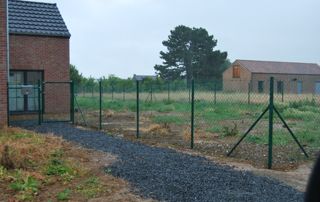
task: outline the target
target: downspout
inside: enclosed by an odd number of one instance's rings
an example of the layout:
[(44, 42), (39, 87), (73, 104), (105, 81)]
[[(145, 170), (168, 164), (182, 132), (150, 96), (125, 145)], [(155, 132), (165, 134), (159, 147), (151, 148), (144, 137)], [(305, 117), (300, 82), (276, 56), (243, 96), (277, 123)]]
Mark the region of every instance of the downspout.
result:
[(9, 32), (9, 11), (8, 0), (6, 0), (6, 19), (7, 23), (6, 21), (7, 34), (6, 32), (7, 36), (7, 45), (6, 43), (7, 49), (7, 55), (6, 59), (7, 65), (7, 82), (9, 82), (10, 76), (10, 50), (9, 51), (10, 47), (9, 38), (10, 37)]

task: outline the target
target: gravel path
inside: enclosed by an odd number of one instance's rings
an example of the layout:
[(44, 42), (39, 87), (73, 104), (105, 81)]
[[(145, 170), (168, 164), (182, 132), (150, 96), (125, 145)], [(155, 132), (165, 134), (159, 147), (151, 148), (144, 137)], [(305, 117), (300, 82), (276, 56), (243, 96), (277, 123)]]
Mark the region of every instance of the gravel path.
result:
[(170, 149), (156, 148), (105, 135), (101, 132), (77, 129), (67, 124), (43, 124), (45, 125), (25, 128), (44, 133), (53, 133), (64, 138), (64, 139), (78, 143), (87, 148), (108, 152), (118, 156), (119, 161), (110, 167), (111, 174), (124, 179), (131, 183), (139, 195), (146, 198), (152, 198), (161, 201), (253, 201), (303, 201), (303, 193), (299, 192), (294, 189), (275, 180), (264, 177), (256, 176), (249, 172), (236, 171), (226, 166), (218, 165), (203, 158), (180, 153)]

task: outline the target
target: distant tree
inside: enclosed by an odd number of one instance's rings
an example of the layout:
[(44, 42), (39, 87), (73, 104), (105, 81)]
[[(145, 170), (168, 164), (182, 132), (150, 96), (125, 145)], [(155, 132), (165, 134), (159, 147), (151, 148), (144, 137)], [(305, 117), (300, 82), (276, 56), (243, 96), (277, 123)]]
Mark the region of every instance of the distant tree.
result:
[(80, 74), (76, 67), (76, 66), (71, 64), (69, 65), (70, 71), (70, 78), (77, 86), (81, 84), (83, 82), (84, 78), (81, 73)]
[(167, 52), (160, 51), (160, 58), (164, 60), (162, 65), (155, 65), (156, 72), (163, 80), (170, 80), (186, 78), (189, 82), (192, 78), (201, 79), (209, 79), (221, 77), (221, 69), (227, 58), (227, 52), (214, 51), (213, 49), (216, 47), (217, 43), (213, 36), (208, 34), (207, 30), (203, 28), (191, 28), (181, 25), (170, 32), (168, 39), (169, 40), (163, 41), (163, 45), (167, 48)]

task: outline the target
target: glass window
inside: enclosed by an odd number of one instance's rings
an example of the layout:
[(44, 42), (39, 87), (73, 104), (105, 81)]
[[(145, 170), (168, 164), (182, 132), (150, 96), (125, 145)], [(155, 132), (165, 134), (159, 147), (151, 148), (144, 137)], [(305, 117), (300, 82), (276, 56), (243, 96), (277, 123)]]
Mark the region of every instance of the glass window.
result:
[(258, 81), (258, 91), (259, 93), (263, 93), (264, 91), (264, 81)]
[[(12, 70), (14, 71), (10, 71), (9, 86), (9, 110), (12, 112), (30, 112), (37, 111), (38, 109), (38, 91), (37, 86), (39, 81), (42, 82), (42, 71), (16, 71)], [(30, 92), (26, 93), (25, 92), (25, 88), (27, 88), (27, 85)]]
[(282, 81), (277, 81), (277, 93), (283, 93), (284, 87), (284, 82)]

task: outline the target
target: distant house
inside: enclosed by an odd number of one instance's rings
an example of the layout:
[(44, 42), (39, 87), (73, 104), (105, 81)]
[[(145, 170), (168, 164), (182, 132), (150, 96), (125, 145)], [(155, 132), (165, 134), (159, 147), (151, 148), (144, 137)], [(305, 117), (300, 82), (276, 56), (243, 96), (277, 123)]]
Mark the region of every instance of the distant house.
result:
[(223, 74), (223, 91), (229, 91), (248, 92), (249, 88), (252, 92), (265, 93), (269, 92), (269, 80), (272, 75), (275, 79), (275, 92), (278, 93), (285, 92), (283, 93), (302, 94), (320, 94), (320, 66), (316, 64), (308, 63), (282, 62), (265, 61), (243, 60), (236, 60)]
[[(0, 127), (7, 122), (8, 111), (11, 113), (28, 114), (37, 111), (39, 107), (35, 101), (27, 94), (23, 94), (23, 90), (16, 90), (13, 88), (9, 90), (9, 100), (7, 96), (7, 84), (16, 86), (37, 85), (38, 81), (50, 81), (61, 82), (70, 80), (69, 73), (69, 44), (70, 34), (58, 9), (56, 4), (17, 0), (0, 0), (0, 96)], [(53, 95), (61, 93), (63, 89), (52, 89), (52, 95), (46, 94), (44, 98), (45, 99), (46, 111), (61, 111), (69, 109), (69, 104), (70, 98)], [(69, 91), (64, 93), (67, 96), (70, 92)]]

